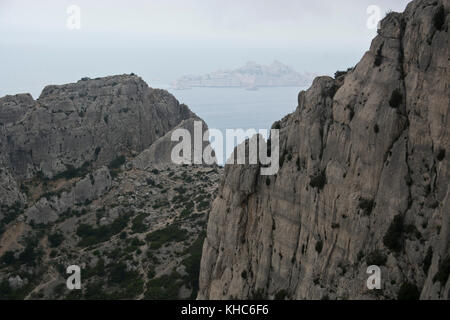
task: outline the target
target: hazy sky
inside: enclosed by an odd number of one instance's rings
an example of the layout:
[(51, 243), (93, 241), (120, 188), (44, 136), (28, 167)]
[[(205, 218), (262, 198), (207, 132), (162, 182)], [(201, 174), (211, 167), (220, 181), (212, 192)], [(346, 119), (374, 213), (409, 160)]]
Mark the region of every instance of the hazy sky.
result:
[[(294, 67), (299, 71), (306, 71), (322, 74), (332, 74), (338, 69), (343, 69), (354, 65), (368, 48), (377, 30), (367, 28), (368, 13), (367, 8), (371, 5), (379, 6), (383, 17), (388, 10), (403, 11), (408, 1), (404, 0), (350, 0), (346, 1), (300, 0), (132, 0), (125, 1), (111, 0), (53, 0), (0, 0), (0, 96), (22, 92), (31, 92), (36, 99), (45, 85), (74, 82), (85, 76), (94, 77), (133, 72), (141, 76), (153, 87), (163, 86), (181, 75), (210, 72), (216, 69), (235, 68), (250, 60), (262, 63), (269, 63), (275, 59)], [(66, 25), (69, 15), (66, 10), (71, 4), (80, 7), (81, 29), (72, 31)]]

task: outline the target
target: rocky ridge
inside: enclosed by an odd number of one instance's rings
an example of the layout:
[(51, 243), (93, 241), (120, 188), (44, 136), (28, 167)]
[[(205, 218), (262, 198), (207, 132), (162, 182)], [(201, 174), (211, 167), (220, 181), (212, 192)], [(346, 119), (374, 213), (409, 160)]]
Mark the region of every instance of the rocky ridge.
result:
[(4, 160), (12, 175), (20, 179), (26, 179), (40, 173), (50, 178), (71, 168), (81, 168), (84, 164), (94, 168), (106, 165), (119, 154), (134, 156), (146, 149), (154, 142), (185, 120), (198, 117), (166, 91), (151, 88), (139, 77), (133, 74), (93, 79), (84, 78), (76, 83), (64, 85), (53, 85), (45, 87), (40, 96), (35, 102), (28, 93), (0, 98), (0, 127), (2, 135), (0, 147)]

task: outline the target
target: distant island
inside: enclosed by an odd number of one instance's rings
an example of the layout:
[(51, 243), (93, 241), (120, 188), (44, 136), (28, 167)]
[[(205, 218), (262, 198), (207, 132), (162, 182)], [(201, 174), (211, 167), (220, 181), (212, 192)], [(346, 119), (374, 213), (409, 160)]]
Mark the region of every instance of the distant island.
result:
[(248, 62), (242, 67), (232, 70), (223, 70), (215, 71), (211, 73), (203, 75), (185, 75), (176, 80), (172, 85), (173, 88), (178, 90), (189, 89), (195, 87), (233, 87), (244, 88), (248, 90), (256, 90), (260, 87), (275, 87), (298, 86), (306, 86), (311, 83), (315, 75), (307, 73), (300, 74), (291, 67), (284, 64), (278, 61), (274, 61), (271, 65), (261, 65), (254, 62)]

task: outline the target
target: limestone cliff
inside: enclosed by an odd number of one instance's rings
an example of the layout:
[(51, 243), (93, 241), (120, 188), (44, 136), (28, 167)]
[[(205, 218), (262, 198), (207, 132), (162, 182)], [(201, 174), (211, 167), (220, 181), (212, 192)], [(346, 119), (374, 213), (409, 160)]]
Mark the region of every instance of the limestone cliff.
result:
[[(449, 154), (450, 150), (449, 85), (450, 76), (449, 47), (450, 0), (416, 0), (409, 4), (404, 13), (389, 13), (383, 20), (370, 49), (356, 66), (335, 79), (328, 77), (318, 77), (308, 90), (299, 93), (297, 110), (273, 125), (280, 130), (280, 170), (276, 176), (269, 177), (259, 176), (259, 166), (226, 165), (224, 177), (210, 214), (201, 265), (199, 299), (255, 298), (324, 299), (385, 299), (415, 297), (426, 299), (450, 299), (450, 187)], [(367, 265), (380, 265), (382, 289), (370, 291), (366, 288)]]
[(167, 91), (150, 88), (140, 77), (133, 75), (123, 75), (94, 79), (84, 78), (76, 83), (58, 86), (54, 85), (45, 87), (38, 100), (34, 101), (29, 94), (4, 97), (0, 99), (0, 129), (2, 133), (0, 140), (0, 149), (12, 174), (19, 179), (30, 178), (40, 171), (49, 178), (72, 167), (79, 168), (86, 164), (97, 168), (108, 163), (119, 154), (134, 155), (141, 152), (184, 120), (198, 117), (185, 106), (181, 104)]
[[(171, 132), (181, 128), (193, 133), (195, 121), (202, 121), (198, 117), (166, 91), (149, 88), (145, 82), (135, 75), (123, 75), (96, 79), (83, 79), (74, 84), (46, 87), (37, 101), (27, 94), (7, 96), (0, 100), (0, 299), (171, 299), (196, 298), (198, 287), (198, 272), (208, 210), (217, 190), (217, 184), (222, 170), (215, 166), (175, 166), (171, 160), (172, 143)], [(81, 266), (82, 290), (69, 291), (66, 286), (66, 268), (71, 265)], [(208, 130), (203, 122), (202, 131)]]

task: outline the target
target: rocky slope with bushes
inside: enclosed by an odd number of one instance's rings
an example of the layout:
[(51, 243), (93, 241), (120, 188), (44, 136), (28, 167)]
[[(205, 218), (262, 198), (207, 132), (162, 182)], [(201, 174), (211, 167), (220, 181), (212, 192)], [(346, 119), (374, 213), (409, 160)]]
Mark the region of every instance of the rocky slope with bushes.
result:
[[(36, 102), (29, 94), (4, 97), (0, 99), (0, 210), (0, 299), (171, 299), (195, 297), (197, 293), (200, 257), (210, 203), (215, 196), (221, 169), (216, 166), (178, 166), (171, 163), (169, 138), (174, 129), (184, 128), (192, 133), (194, 121), (202, 121), (166, 91), (149, 88), (145, 82), (133, 74), (95, 79), (83, 79), (74, 84), (46, 87)], [(81, 266), (82, 289), (69, 291), (66, 286), (66, 268), (71, 265)]]

